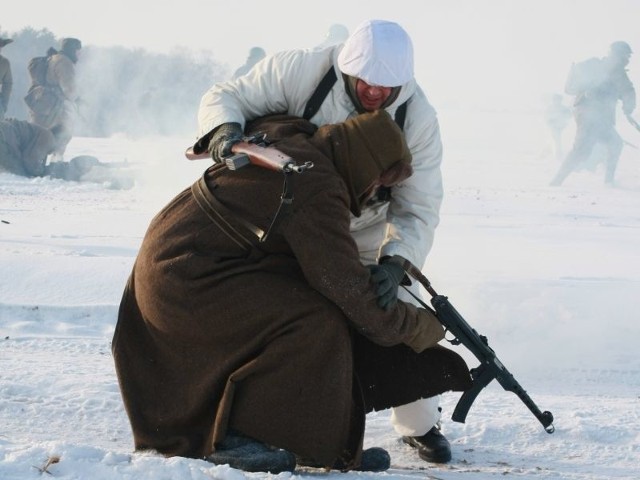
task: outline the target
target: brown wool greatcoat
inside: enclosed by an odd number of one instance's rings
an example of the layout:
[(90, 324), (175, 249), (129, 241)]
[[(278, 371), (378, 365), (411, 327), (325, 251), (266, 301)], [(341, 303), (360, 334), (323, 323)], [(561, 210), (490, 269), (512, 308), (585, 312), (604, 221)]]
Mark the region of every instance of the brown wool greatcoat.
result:
[[(197, 204), (190, 188), (177, 195), (151, 222), (123, 296), (112, 348), (123, 398), (133, 429), (136, 449), (155, 449), (165, 454), (202, 458), (209, 454), (230, 427), (253, 438), (330, 466), (339, 458), (351, 466), (359, 464), (366, 412), (390, 407), (451, 390), (463, 390), (470, 385), (469, 373), (463, 360), (456, 353), (434, 344), (442, 338), (442, 328), (428, 312), (400, 301), (390, 312), (378, 309), (368, 270), (360, 264), (358, 251), (349, 231), (350, 189), (363, 180), (348, 179), (369, 171), (372, 164), (389, 166), (388, 158), (400, 159), (404, 140), (386, 112), (362, 122), (358, 119), (317, 129), (308, 122), (288, 116), (267, 117), (254, 126), (297, 162), (313, 161), (313, 169), (291, 176), (295, 198), (266, 242), (258, 243), (238, 221), (239, 217), (266, 230), (277, 210), (283, 185), (283, 174), (251, 165), (235, 171), (213, 166), (205, 174), (207, 188), (228, 211), (221, 215), (239, 235), (233, 239), (212, 221), (216, 213), (206, 212)], [(249, 246), (240, 237), (251, 239)]]

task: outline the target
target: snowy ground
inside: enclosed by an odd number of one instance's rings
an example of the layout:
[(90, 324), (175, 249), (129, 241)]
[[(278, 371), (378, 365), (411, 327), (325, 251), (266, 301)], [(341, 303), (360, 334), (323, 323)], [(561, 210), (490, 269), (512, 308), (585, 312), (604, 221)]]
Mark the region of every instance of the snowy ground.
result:
[[(438, 293), (443, 293), (476, 329), (487, 336), (494, 350), (542, 410), (554, 412), (556, 432), (550, 436), (515, 396), (494, 383), (481, 393), (463, 425), (448, 420), (459, 395), (443, 395), (444, 431), (452, 443), (453, 461), (445, 465), (427, 465), (390, 430), (387, 410), (370, 415), (365, 445), (386, 447), (392, 455), (392, 470), (378, 474), (299, 471), (278, 478), (459, 479), (530, 478), (592, 480), (640, 478), (640, 235), (640, 151), (627, 147), (622, 155), (616, 188), (605, 188), (601, 170), (574, 173), (560, 189), (547, 186), (558, 165), (548, 152), (548, 140), (539, 118), (533, 115), (452, 111), (440, 113), (445, 147), (445, 201), (434, 247), (424, 270)], [(272, 475), (250, 474), (196, 460), (133, 454), (129, 425), (120, 400), (110, 349), (120, 296), (149, 220), (168, 200), (198, 177), (206, 163), (184, 161), (182, 152), (192, 138), (114, 139), (74, 138), (67, 155), (92, 154), (105, 161), (129, 161), (136, 165), (137, 183), (132, 190), (112, 190), (100, 184), (80, 184), (47, 179), (27, 179), (0, 173), (0, 470), (0, 480), (44, 478), (107, 480), (215, 479), (268, 478)], [(632, 143), (640, 143), (637, 132), (621, 126), (621, 133)], [(477, 361), (456, 346), (472, 367)]]

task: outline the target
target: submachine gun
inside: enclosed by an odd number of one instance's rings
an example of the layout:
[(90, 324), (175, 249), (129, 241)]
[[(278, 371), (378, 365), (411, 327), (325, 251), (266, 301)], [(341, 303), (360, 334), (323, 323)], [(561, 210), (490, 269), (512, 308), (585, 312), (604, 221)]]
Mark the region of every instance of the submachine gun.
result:
[[(472, 328), (450, 303), (447, 297), (436, 293), (430, 282), (419, 269), (408, 261), (404, 260), (403, 267), (406, 273), (412, 277), (422, 285), (432, 297), (431, 302), (437, 318), (444, 327), (446, 332), (450, 332), (454, 338), (446, 340), (453, 345), (463, 344), (480, 362), (479, 366), (470, 370), (472, 378), (472, 386), (462, 394), (453, 412), (452, 420), (460, 423), (464, 423), (469, 410), (479, 393), (494, 379), (507, 391), (515, 393), (525, 405), (542, 424), (546, 432), (552, 434), (555, 430), (553, 423), (554, 418), (551, 412), (547, 411), (542, 412), (517, 381), (497, 357), (493, 349), (489, 347), (487, 338)], [(432, 311), (424, 302), (405, 287), (408, 292), (425, 308)]]

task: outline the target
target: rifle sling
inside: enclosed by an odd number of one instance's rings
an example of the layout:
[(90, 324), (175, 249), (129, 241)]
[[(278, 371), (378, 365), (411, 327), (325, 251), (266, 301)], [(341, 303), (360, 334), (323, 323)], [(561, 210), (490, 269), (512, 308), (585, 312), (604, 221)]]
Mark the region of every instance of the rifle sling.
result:
[[(266, 241), (270, 232), (274, 230), (292, 202), (293, 196), (291, 185), (291, 175), (284, 173), (284, 183), (280, 203), (271, 223), (266, 232), (252, 223), (231, 211), (218, 200), (208, 187), (206, 179), (207, 170), (198, 181), (191, 186), (191, 191), (197, 204), (213, 223), (231, 239), (234, 243), (247, 250), (251, 249), (254, 245), (253, 241), (240, 231), (244, 229), (251, 233), (251, 237), (256, 237), (260, 243)], [(231, 219), (244, 228), (236, 228), (226, 219)]]

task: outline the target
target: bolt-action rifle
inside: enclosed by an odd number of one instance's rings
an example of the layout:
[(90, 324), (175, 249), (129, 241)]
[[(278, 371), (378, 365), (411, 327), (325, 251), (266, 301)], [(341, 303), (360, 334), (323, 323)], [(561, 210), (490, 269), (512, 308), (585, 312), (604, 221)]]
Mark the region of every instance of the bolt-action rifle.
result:
[[(548, 411), (541, 411), (513, 376), (500, 361), (493, 350), (489, 345), (486, 337), (477, 333), (475, 329), (471, 327), (449, 302), (447, 297), (437, 294), (430, 282), (419, 269), (408, 261), (404, 260), (403, 267), (407, 273), (422, 285), (432, 297), (431, 302), (435, 311), (436, 316), (447, 332), (453, 335), (454, 339), (446, 339), (453, 345), (463, 344), (480, 362), (479, 366), (470, 370), (472, 378), (472, 386), (462, 394), (453, 412), (452, 420), (460, 423), (464, 423), (469, 410), (479, 393), (494, 379), (506, 390), (516, 394), (540, 422), (547, 433), (553, 433), (555, 429), (553, 425), (553, 414)], [(426, 309), (434, 311), (419, 298), (407, 289), (410, 294)]]
[[(232, 150), (233, 155), (225, 158), (224, 162), (230, 170), (237, 170), (249, 164), (251, 164), (287, 174), (290, 173), (300, 173), (314, 166), (312, 162), (305, 162), (304, 164), (298, 165), (293, 158), (272, 147), (266, 148), (263, 135), (257, 135), (252, 137), (245, 137), (244, 140), (233, 145)], [(196, 154), (190, 146), (185, 152), (186, 158), (190, 160), (206, 159), (211, 157), (207, 151)]]

